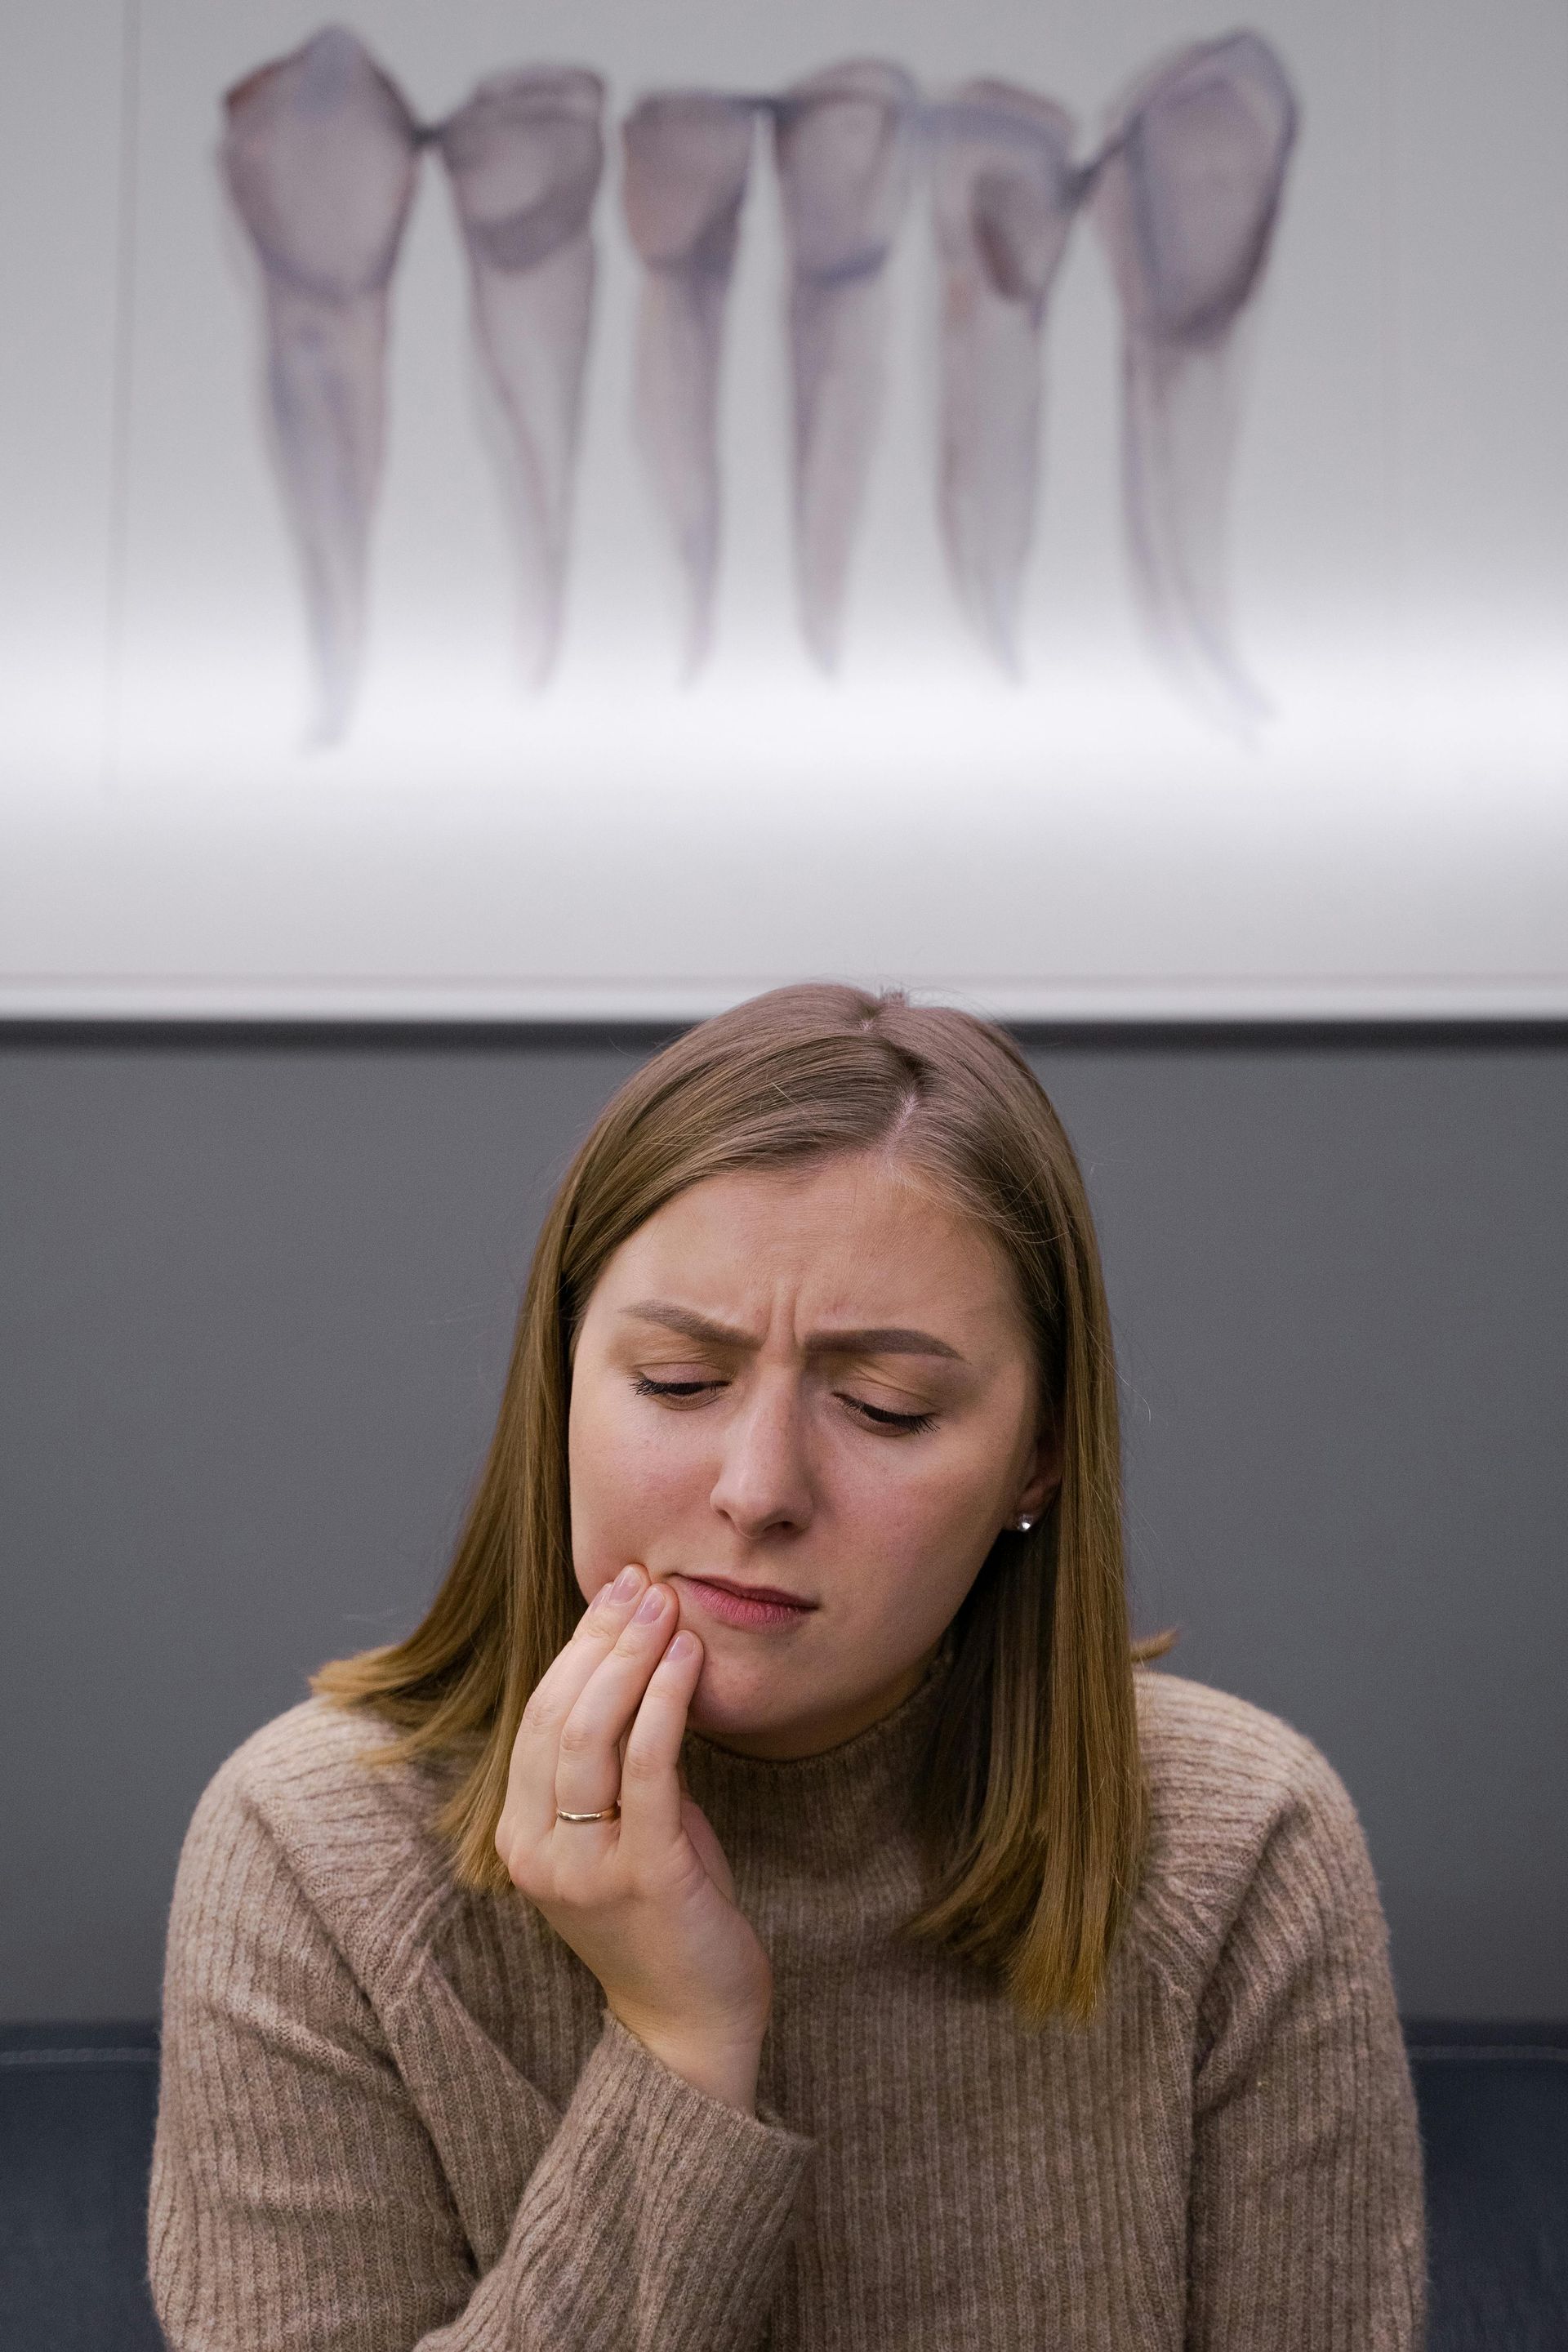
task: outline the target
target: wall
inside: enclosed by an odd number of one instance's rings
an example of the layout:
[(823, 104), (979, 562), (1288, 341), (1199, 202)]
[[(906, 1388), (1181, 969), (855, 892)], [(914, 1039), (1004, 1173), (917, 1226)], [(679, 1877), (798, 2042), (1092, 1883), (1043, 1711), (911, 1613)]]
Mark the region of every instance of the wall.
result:
[[(155, 2010), (163, 1921), (180, 1837), (205, 1779), (251, 1727), (297, 1699), (314, 1664), (405, 1627), (437, 1579), (492, 1417), (516, 1297), (542, 1207), (585, 1123), (652, 1040), (632, 1033), (11, 1032), (0, 1037), (0, 1511), (5, 1558), (0, 1696), (9, 1801), (0, 1812), (0, 2019), (126, 2018)], [(1361, 1807), (1392, 1924), (1398, 1991), (1406, 2012), (1501, 2019), (1568, 2015), (1568, 1736), (1565, 1732), (1568, 1257), (1561, 1203), (1568, 1148), (1568, 1035), (1540, 1032), (1076, 1034), (1030, 1045), (1079, 1150), (1100, 1220), (1124, 1377), (1137, 1622), (1184, 1626), (1173, 1666), (1282, 1713), (1326, 1748)]]

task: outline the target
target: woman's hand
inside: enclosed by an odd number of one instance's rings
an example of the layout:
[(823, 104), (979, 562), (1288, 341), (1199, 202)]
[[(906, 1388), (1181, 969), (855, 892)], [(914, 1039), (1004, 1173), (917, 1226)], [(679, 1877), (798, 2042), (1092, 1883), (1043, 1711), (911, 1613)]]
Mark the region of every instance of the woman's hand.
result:
[[(637, 1568), (600, 1591), (527, 1702), (517, 1737), (495, 1845), (514, 1883), (598, 1979), (611, 2011), (658, 2054), (695, 2081), (702, 2071), (715, 2089), (753, 2073), (772, 2005), (772, 1968), (765, 1950), (734, 1900), (734, 1880), (710, 1824), (686, 1790), (679, 1761), (687, 1713), (702, 1664), (702, 1644), (689, 1631), (672, 1643), (679, 1611), (672, 1595)], [(619, 1801), (619, 1820), (558, 1823), (555, 1811), (595, 1812)], [(646, 1601), (657, 1603), (651, 1622), (639, 1614)]]

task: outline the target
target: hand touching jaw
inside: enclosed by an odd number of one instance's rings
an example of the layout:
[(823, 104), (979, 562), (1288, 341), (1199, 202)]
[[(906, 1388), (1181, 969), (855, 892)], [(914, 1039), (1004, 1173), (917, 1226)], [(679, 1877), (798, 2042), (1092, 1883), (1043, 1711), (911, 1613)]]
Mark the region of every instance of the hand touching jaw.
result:
[[(1042, 1425), (1034, 1354), (1006, 1266), (985, 1234), (915, 1172), (879, 1151), (712, 1178), (681, 1193), (636, 1231), (609, 1261), (590, 1298), (575, 1339), (568, 1428), (575, 1574), (588, 1599), (634, 1560), (670, 1588), (705, 1650), (689, 1726), (741, 1753), (778, 1759), (820, 1752), (879, 1719), (913, 1689), (1003, 1528), (1049, 1501), (1059, 1475), (1053, 1434)], [(779, 1625), (726, 1623), (694, 1586), (704, 1576), (779, 1590), (816, 1605)]]

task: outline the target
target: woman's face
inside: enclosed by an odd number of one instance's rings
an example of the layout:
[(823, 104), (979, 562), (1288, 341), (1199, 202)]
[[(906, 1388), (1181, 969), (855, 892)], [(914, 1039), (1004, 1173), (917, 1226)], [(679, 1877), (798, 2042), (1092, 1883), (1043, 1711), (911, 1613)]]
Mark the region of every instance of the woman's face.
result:
[[(670, 1588), (705, 1650), (689, 1726), (739, 1753), (782, 1759), (816, 1753), (853, 1736), (898, 1705), (917, 1684), (1001, 1529), (1023, 1512), (1039, 1513), (1058, 1484), (1057, 1455), (1040, 1427), (1033, 1356), (1006, 1266), (982, 1229), (885, 1154), (866, 1152), (781, 1171), (722, 1175), (688, 1190), (651, 1217), (613, 1255), (588, 1301), (575, 1348), (568, 1426), (574, 1570), (585, 1599), (634, 1560)], [(704, 1577), (778, 1589), (815, 1604), (776, 1627), (723, 1622), (699, 1587)]]

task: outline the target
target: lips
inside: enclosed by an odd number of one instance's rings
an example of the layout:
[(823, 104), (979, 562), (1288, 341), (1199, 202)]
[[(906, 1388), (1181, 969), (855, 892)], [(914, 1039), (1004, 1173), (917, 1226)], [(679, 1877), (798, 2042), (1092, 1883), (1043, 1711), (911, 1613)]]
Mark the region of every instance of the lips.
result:
[(815, 1609), (818, 1604), (784, 1590), (761, 1585), (742, 1584), (728, 1579), (708, 1576), (691, 1576), (685, 1580), (703, 1584), (746, 1600), (794, 1607), (804, 1611)]

